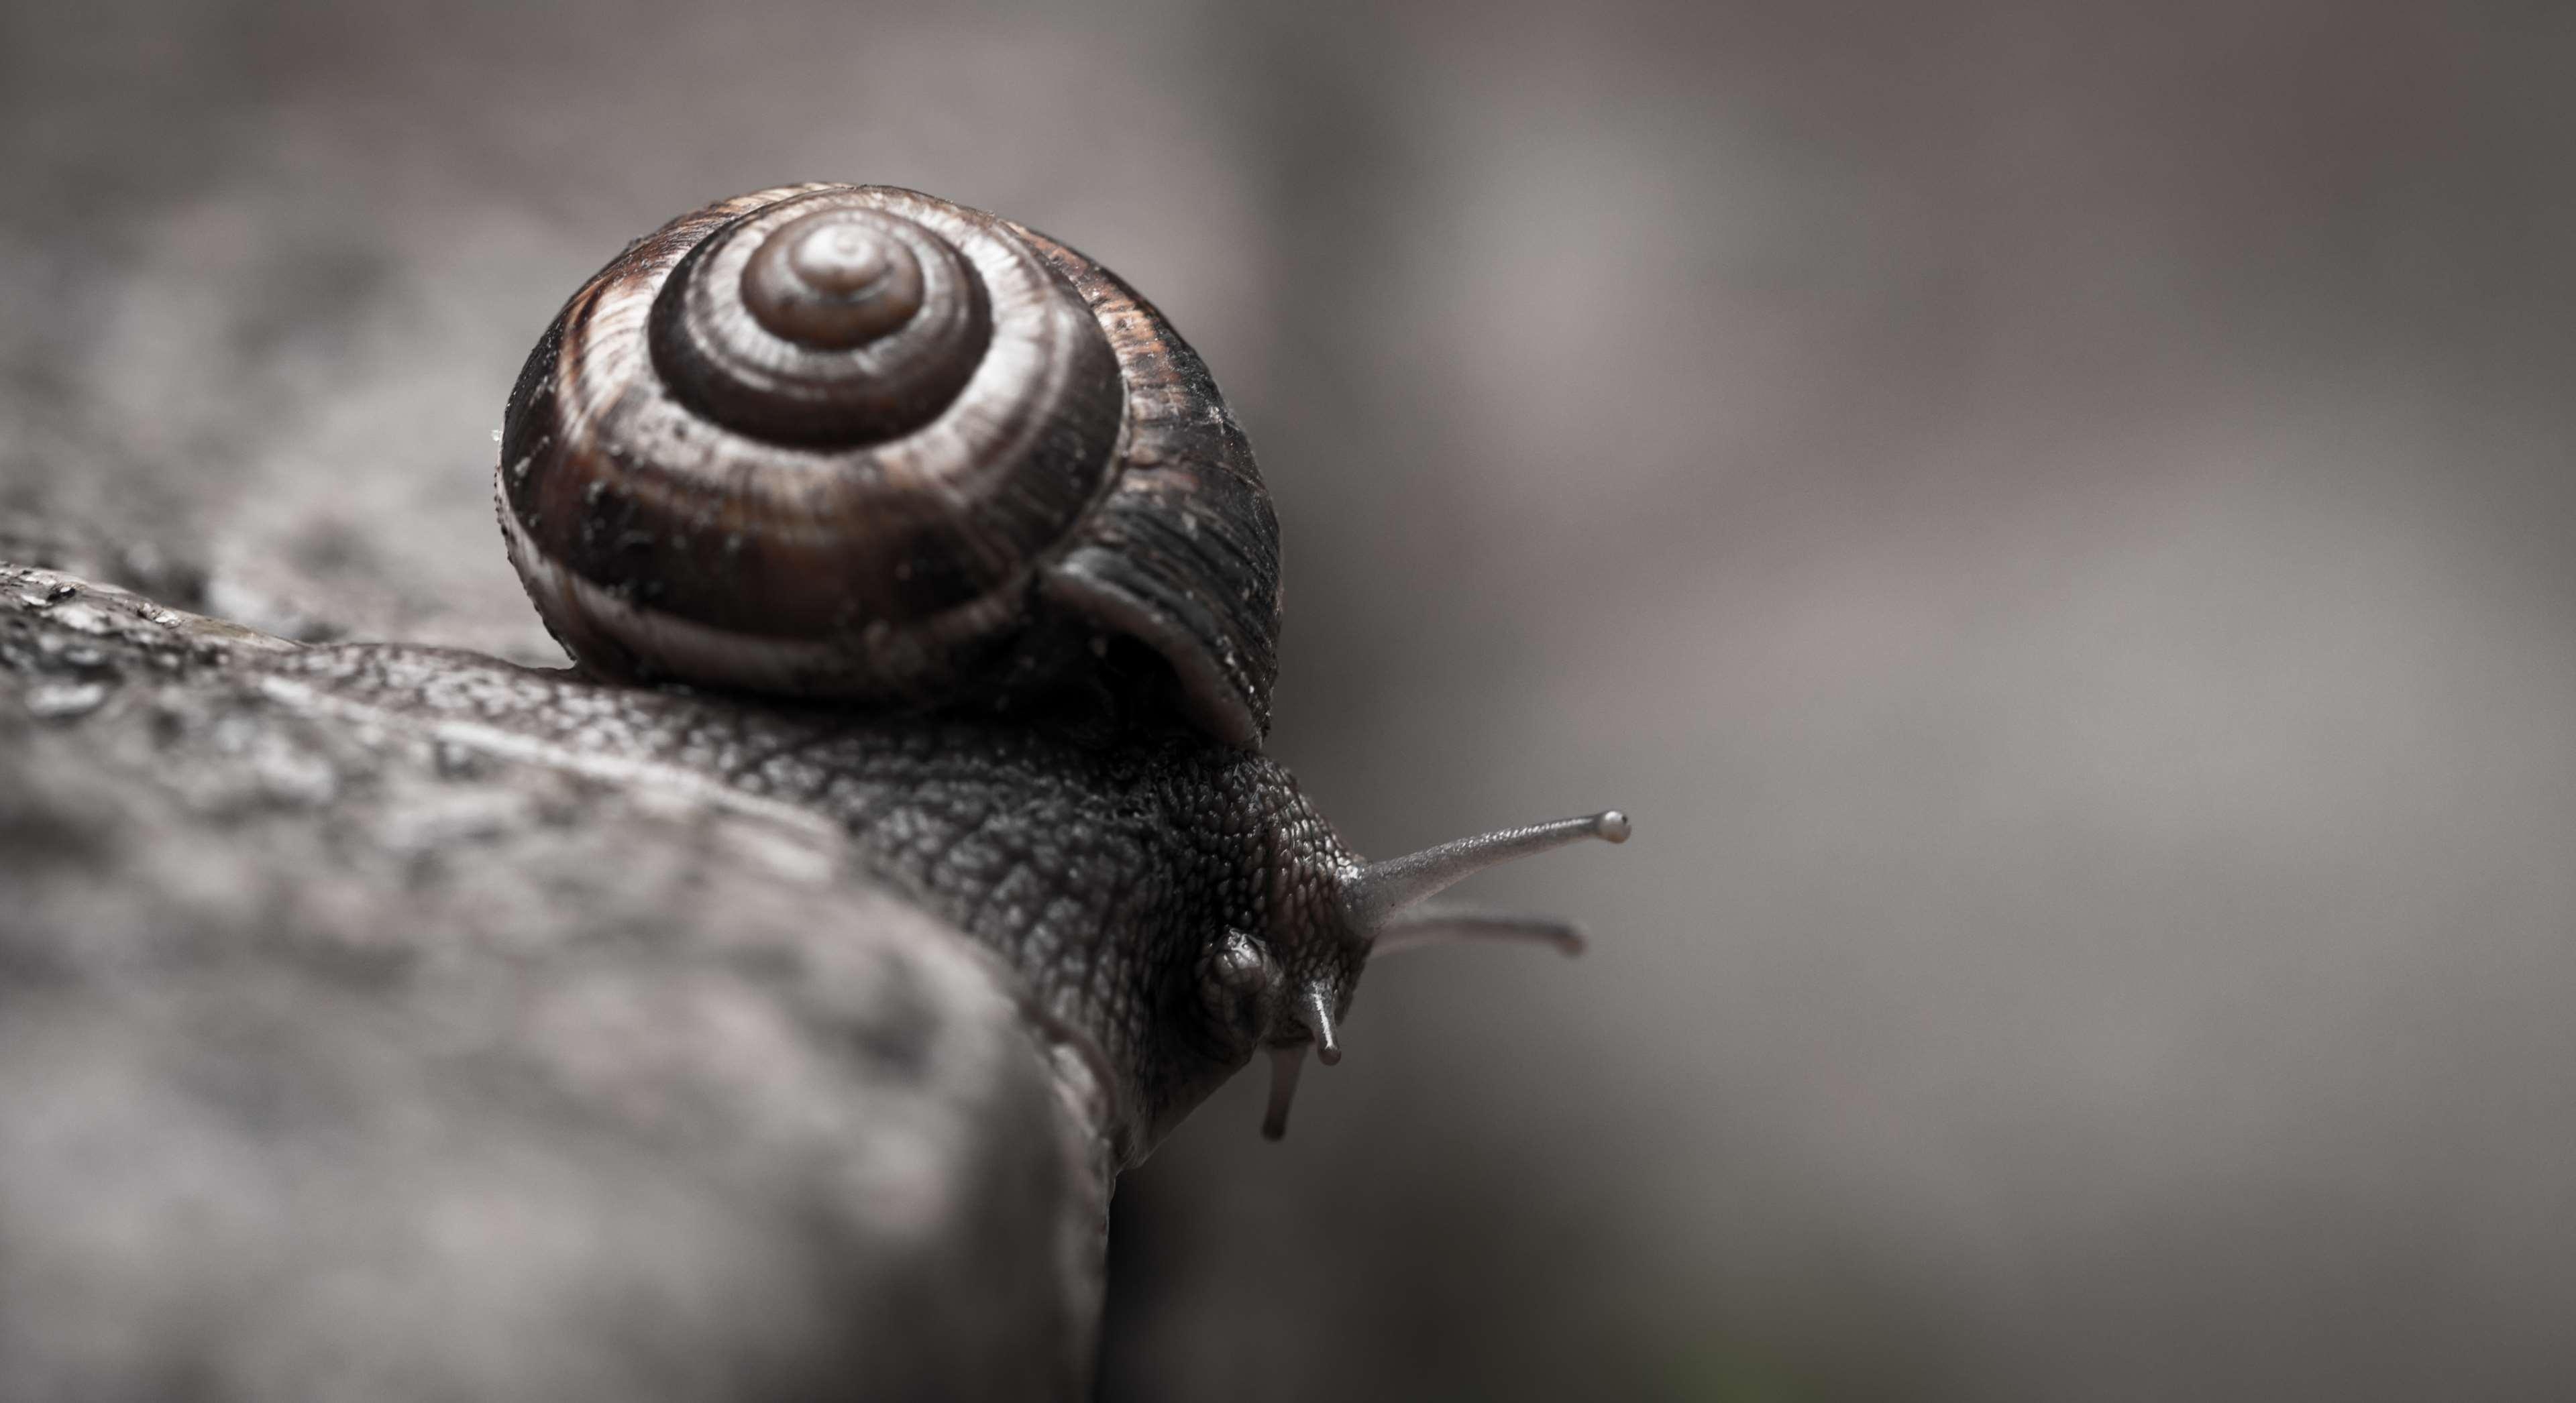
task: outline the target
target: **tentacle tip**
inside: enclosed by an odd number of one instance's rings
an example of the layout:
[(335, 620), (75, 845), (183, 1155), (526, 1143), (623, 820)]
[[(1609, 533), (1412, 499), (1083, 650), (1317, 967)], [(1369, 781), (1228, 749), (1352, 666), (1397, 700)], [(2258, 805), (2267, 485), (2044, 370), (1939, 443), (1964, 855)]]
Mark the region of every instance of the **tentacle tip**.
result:
[(1612, 809), (1593, 816), (1593, 832), (1597, 837), (1614, 844), (1624, 843), (1629, 837), (1632, 830), (1631, 820), (1623, 811)]
[(1567, 928), (1554, 935), (1553, 941), (1560, 953), (1569, 958), (1580, 957), (1588, 951), (1590, 941), (1587, 936), (1579, 930)]
[(1275, 1142), (1283, 1140), (1287, 1129), (1285, 1114), (1265, 1116), (1261, 1129), (1261, 1135), (1265, 1140)]
[(1338, 1065), (1344, 1055), (1338, 1044), (1326, 1043), (1318, 1045), (1317, 1052), (1318, 1061), (1327, 1066)]

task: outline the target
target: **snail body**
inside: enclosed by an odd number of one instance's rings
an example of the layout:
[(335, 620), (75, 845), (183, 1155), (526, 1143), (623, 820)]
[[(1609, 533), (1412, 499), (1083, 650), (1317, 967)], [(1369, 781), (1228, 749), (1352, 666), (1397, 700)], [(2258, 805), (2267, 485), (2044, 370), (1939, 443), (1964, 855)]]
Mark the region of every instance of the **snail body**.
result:
[(1376, 864), (1356, 857), (1260, 747), (1268, 727), (1279, 615), (1276, 521), (1249, 448), (1204, 365), (1156, 309), (1093, 260), (1027, 228), (911, 190), (807, 184), (757, 192), (681, 216), (622, 252), (571, 297), (528, 359), (506, 410), (495, 498), (510, 556), (548, 627), (586, 673), (610, 683), (674, 683), (798, 704), (812, 735), (788, 761), (727, 770), (734, 781), (792, 793), (834, 814), (871, 865), (1011, 961), (1051, 1009), (1098, 1050), (1128, 1106), (1125, 1156), (1140, 1155), (1211, 1090), (1265, 1049), (1274, 1061), (1267, 1134), (1281, 1134), (1305, 1052), (1338, 1061), (1338, 1027), (1371, 951), (1446, 937), (1539, 939), (1573, 951), (1581, 937), (1562, 921), (1425, 908), (1424, 899), (1485, 865), (1588, 837), (1624, 840), (1628, 821), (1615, 811), (1485, 835)]

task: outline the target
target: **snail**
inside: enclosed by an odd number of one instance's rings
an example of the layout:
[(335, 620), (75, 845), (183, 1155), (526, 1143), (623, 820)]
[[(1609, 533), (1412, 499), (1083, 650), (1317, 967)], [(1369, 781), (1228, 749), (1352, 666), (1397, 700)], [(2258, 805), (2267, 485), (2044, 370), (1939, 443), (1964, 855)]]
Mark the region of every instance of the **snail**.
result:
[(1333, 1064), (1357, 978), (1370, 955), (1443, 939), (1524, 939), (1579, 951), (1583, 938), (1565, 921), (1443, 908), (1428, 899), (1476, 870), (1582, 839), (1625, 840), (1630, 823), (1616, 810), (1485, 834), (1390, 860), (1362, 861), (1265, 754), (1280, 616), (1277, 524), (1247, 442), (1201, 360), (1153, 306), (1100, 264), (1022, 225), (907, 189), (815, 183), (764, 190), (686, 213), (631, 245), (573, 294), (527, 359), (505, 411), (495, 502), (510, 558), (546, 625), (584, 673), (610, 683), (681, 687), (808, 715), (813, 737), (791, 764), (742, 768), (740, 779), (801, 794), (839, 816), (872, 866), (1005, 957), (1098, 1053), (1127, 1104), (1125, 1157), (1139, 1157), (1212, 1089), (1266, 1051), (1273, 1070), (1263, 1133), (1281, 1136), (1306, 1052)]

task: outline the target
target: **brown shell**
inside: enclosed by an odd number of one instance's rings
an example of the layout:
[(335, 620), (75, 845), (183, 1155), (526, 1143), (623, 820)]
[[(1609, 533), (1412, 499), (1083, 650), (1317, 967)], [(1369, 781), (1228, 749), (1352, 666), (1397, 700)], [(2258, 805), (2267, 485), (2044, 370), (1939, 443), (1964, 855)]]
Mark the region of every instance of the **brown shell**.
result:
[[(1169, 664), (1180, 709), (1200, 728), (1233, 745), (1256, 749), (1266, 731), (1278, 619), (1277, 525), (1250, 451), (1204, 365), (1157, 311), (1114, 275), (1052, 239), (983, 213), (893, 187), (809, 185), (762, 191), (687, 214), (626, 249), (572, 297), (527, 360), (506, 412), (496, 494), (511, 557), (549, 628), (583, 666), (607, 675), (914, 707), (999, 705), (1036, 670), (1105, 652), (1082, 637), (1132, 636)], [(768, 332), (727, 300), (766, 232), (838, 207), (929, 232), (954, 258), (921, 244), (926, 309), (893, 337), (847, 349), (770, 345)], [(963, 362), (926, 365), (900, 348), (916, 343)]]

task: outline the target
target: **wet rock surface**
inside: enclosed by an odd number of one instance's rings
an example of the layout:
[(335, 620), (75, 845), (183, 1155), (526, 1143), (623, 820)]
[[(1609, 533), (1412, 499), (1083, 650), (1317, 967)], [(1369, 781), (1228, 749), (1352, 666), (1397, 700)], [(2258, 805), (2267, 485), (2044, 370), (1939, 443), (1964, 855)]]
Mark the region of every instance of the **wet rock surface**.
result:
[(571, 767), (383, 709), (308, 706), (274, 680), (299, 646), (54, 571), (0, 565), (0, 1367), (0, 1398), (650, 1399), (1053, 1395), (1081, 1391), (1096, 1312), (1107, 1159), (1080, 1058), (1048, 1039), (997, 962), (866, 875), (831, 824), (736, 789), (690, 783), (686, 764)]

